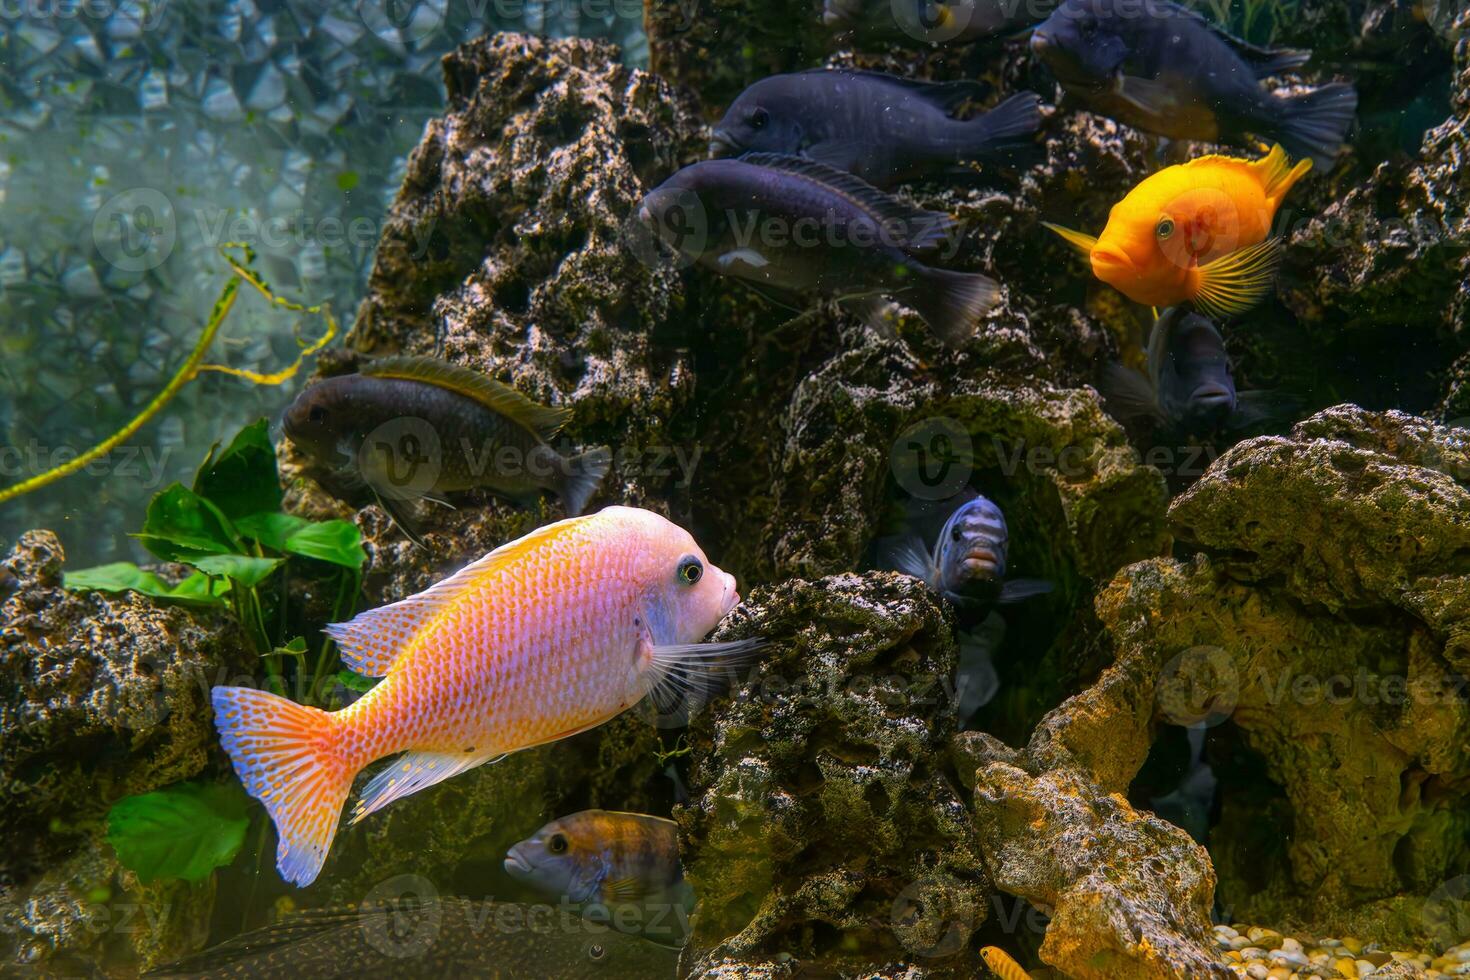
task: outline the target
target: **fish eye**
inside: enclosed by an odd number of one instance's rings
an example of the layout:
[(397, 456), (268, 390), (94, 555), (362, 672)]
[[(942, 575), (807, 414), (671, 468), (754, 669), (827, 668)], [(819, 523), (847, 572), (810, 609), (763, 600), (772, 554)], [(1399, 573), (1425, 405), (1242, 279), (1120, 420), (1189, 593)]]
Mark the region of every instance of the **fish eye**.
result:
[(600, 944), (592, 944), (588, 950), (589, 957), (594, 961), (601, 961), (606, 955), (606, 948)]
[(314, 422), (321, 422), (325, 420), (327, 413), (326, 409), (319, 405), (313, 405), (310, 409), (308, 415), (309, 421)]
[(769, 122), (770, 117), (768, 111), (763, 108), (756, 108), (750, 115), (748, 121), (752, 128), (759, 129), (764, 128)]
[(677, 572), (679, 580), (686, 585), (693, 585), (700, 581), (703, 571), (703, 565), (698, 557), (691, 555), (687, 555), (680, 559)]
[(957, 525), (951, 530), (951, 539), (956, 542), (961, 541), (963, 536), (963, 529)]
[(1175, 223), (1172, 218), (1165, 216), (1160, 218), (1156, 227), (1156, 235), (1161, 240), (1166, 240), (1175, 232)]
[(568, 841), (564, 834), (558, 832), (552, 835), (548, 842), (548, 850), (553, 854), (562, 854), (566, 852), (568, 848)]

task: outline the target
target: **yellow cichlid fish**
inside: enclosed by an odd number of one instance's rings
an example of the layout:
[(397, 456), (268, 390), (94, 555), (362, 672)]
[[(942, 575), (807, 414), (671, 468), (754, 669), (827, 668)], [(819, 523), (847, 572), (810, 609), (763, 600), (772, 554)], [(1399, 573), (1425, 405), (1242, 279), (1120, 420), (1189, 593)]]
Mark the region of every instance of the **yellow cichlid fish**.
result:
[(327, 628), (351, 670), (383, 680), (354, 704), (335, 712), (322, 711), (255, 688), (215, 687), (212, 699), (221, 742), (246, 790), (264, 804), (278, 831), (277, 866), (284, 879), (304, 887), (318, 876), (337, 828), (341, 810), (357, 772), (376, 760), (405, 753), (368, 782), (354, 808), (353, 822), (407, 795), (505, 755), (597, 727), (650, 695), (661, 700), (692, 686), (703, 667), (751, 652), (759, 642), (698, 643), (739, 601), (734, 578), (711, 564), (688, 532), (651, 511), (617, 506), (549, 525), (497, 549), (424, 592)]
[(1279, 144), (1266, 157), (1253, 161), (1216, 154), (1167, 168), (1145, 179), (1112, 208), (1105, 230), (1097, 238), (1052, 224), (1045, 224), (1089, 258), (1094, 275), (1135, 301), (1158, 308), (1189, 301), (1208, 315), (1219, 316), (1242, 312), (1259, 302), (1270, 289), (1279, 257), (1279, 241), (1267, 237), (1278, 208), (1291, 187), (1313, 166), (1309, 158), (1293, 166)]

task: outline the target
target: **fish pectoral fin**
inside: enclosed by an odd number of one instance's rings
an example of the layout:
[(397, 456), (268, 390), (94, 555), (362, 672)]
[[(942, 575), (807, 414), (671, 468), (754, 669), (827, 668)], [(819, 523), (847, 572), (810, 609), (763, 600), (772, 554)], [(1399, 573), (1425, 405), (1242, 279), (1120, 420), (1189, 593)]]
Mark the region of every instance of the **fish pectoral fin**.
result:
[(752, 662), (756, 654), (767, 645), (765, 640), (758, 638), (718, 643), (654, 645), (645, 638), (644, 652), (649, 656), (647, 697), (661, 716), (680, 723), (709, 701), (724, 684), (738, 682), (738, 669)]
[(1090, 258), (1092, 252), (1096, 246), (1098, 238), (1048, 222), (1042, 222), (1043, 226), (1061, 237), (1085, 257)]
[(1145, 417), (1157, 419), (1161, 416), (1154, 391), (1147, 378), (1139, 372), (1113, 361), (1104, 367), (1098, 386), (1109, 410), (1122, 419)]
[(1191, 302), (1207, 315), (1221, 317), (1242, 312), (1257, 304), (1271, 290), (1281, 255), (1280, 239), (1268, 238), (1259, 243), (1228, 253), (1197, 269), (1197, 287)]
[(393, 524), (398, 527), (411, 542), (418, 547), (427, 550), (427, 545), (417, 528), (408, 500), (393, 495), (380, 492), (378, 488), (370, 483), (375, 501), (388, 515)]
[(610, 903), (632, 903), (640, 900), (648, 895), (648, 890), (638, 878), (630, 876), (615, 879), (611, 879), (604, 882), (603, 889)]
[(388, 766), (374, 776), (364, 788), (353, 808), (350, 822), (354, 824), (370, 814), (395, 801), (456, 775), (487, 763), (499, 761), (506, 757), (505, 753), (477, 752), (472, 748), (463, 752), (411, 751), (392, 760)]
[(876, 333), (885, 338), (892, 338), (896, 336), (893, 325), (885, 315), (890, 305), (883, 296), (870, 294), (844, 297), (837, 302), (846, 311), (855, 316)]
[(1113, 94), (1138, 111), (1152, 118), (1161, 118), (1177, 115), (1183, 107), (1176, 87), (1162, 82), (1144, 78), (1119, 74), (1115, 78)]
[(1005, 581), (1002, 586), (998, 602), (1004, 604), (1016, 603), (1035, 596), (1052, 593), (1054, 587), (1053, 583), (1047, 580), (1022, 578)]
[(717, 257), (716, 262), (722, 272), (730, 273), (742, 265), (755, 271), (770, 265), (769, 260), (752, 248), (741, 248), (724, 253)]
[(938, 581), (937, 569), (930, 555), (923, 546), (922, 538), (911, 535), (892, 542), (880, 548), (880, 564), (928, 583)]

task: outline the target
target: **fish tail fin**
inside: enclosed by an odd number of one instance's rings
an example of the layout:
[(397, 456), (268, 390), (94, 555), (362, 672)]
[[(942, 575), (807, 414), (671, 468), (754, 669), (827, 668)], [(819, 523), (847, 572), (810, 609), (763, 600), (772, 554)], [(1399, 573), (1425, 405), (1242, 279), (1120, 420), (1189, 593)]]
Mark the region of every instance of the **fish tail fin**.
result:
[(1098, 238), (1048, 222), (1042, 222), (1044, 227), (1060, 236), (1070, 245), (1086, 258), (1090, 258), (1092, 252), (1097, 244)]
[(611, 468), (612, 454), (609, 446), (599, 446), (567, 460), (567, 468), (564, 474), (560, 492), (568, 517), (578, 517), (585, 508), (589, 500)]
[(1332, 83), (1313, 90), (1280, 98), (1279, 116), (1273, 136), (1294, 156), (1310, 158), (1322, 171), (1331, 170), (1356, 113), (1358, 96), (1353, 86), (1345, 83)]
[(965, 124), (973, 135), (972, 153), (977, 158), (1018, 166), (1028, 165), (1040, 157), (1040, 150), (1033, 137), (1041, 125), (1040, 96), (1032, 92), (1022, 92), (1007, 99), (985, 114)]
[(277, 867), (283, 878), (303, 888), (316, 879), (324, 863), (357, 768), (346, 762), (329, 713), (259, 689), (220, 686), (212, 689), (212, 701), (222, 745), (246, 791), (264, 804), (278, 832)]
[(996, 307), (1001, 300), (999, 283), (987, 276), (976, 273), (963, 273), (926, 267), (921, 273), (919, 288), (903, 295), (903, 301), (914, 308), (943, 342), (950, 347), (957, 347), (970, 337), (978, 320)]

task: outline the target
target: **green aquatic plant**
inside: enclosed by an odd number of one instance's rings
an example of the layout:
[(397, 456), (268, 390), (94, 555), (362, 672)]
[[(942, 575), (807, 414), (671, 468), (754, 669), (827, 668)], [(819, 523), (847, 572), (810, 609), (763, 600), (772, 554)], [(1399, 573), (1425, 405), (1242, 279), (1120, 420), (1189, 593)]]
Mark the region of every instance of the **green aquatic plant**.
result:
[[(0, 504), (46, 486), (83, 469), (96, 460), (105, 456), (134, 435), (165, 408), (189, 382), (208, 371), (233, 375), (259, 385), (279, 385), (295, 376), (306, 358), (317, 353), (336, 336), (339, 327), (327, 304), (308, 306), (278, 297), (251, 268), (256, 253), (248, 244), (228, 241), (220, 246), (220, 255), (232, 268), (232, 275), (222, 288), (199, 340), (184, 363), (159, 393), (131, 420), (114, 434), (71, 460), (30, 478), (0, 490)], [(292, 311), (321, 317), (326, 325), (319, 336), (309, 342), (297, 337), (301, 350), (291, 364), (277, 372), (266, 374), (224, 365), (203, 363), (204, 356), (234, 306), (241, 281), (251, 285), (272, 304)], [(242, 250), (243, 262), (228, 253), (231, 248)]]
[(107, 839), (121, 863), (145, 884), (166, 879), (179, 879), (199, 883), (217, 868), (230, 864), (241, 850), (249, 823), (246, 797), (236, 784), (186, 782), (174, 784), (154, 792), (126, 797), (111, 806), (107, 820)]
[(133, 536), (158, 560), (190, 566), (194, 572), (174, 584), (128, 561), (65, 573), (64, 583), (70, 589), (114, 592), (133, 591), (159, 599), (231, 610), (267, 666), (267, 683), (283, 690), (288, 666), (294, 662), (296, 679), (308, 703), (316, 703), (322, 686), (336, 676), (330, 673), (332, 640), (321, 638), (312, 671), (304, 668), (311, 652), (303, 638), (288, 639), (287, 576), (294, 574), (327, 579), (334, 621), (349, 619), (357, 598), (365, 556), (357, 527), (344, 520), (313, 521), (282, 512), (282, 490), (265, 418), (246, 426), (223, 448), (216, 444), (201, 463), (190, 486), (175, 483), (156, 494), (149, 505), (142, 530)]

